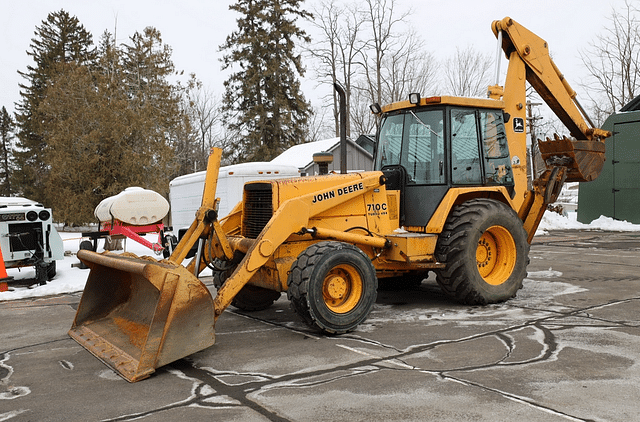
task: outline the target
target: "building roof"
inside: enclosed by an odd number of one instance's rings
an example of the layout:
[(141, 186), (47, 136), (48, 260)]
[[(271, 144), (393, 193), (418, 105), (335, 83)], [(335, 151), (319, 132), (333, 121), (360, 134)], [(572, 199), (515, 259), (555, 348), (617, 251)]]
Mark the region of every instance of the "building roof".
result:
[(313, 154), (318, 152), (329, 151), (337, 144), (340, 142), (340, 138), (331, 138), (329, 139), (296, 145), (285, 151), (271, 161), (271, 163), (280, 164), (286, 164), (293, 165), (299, 168), (304, 168), (313, 161)]
[(619, 110), (622, 112), (636, 111), (640, 110), (640, 95), (634, 98), (628, 103)]

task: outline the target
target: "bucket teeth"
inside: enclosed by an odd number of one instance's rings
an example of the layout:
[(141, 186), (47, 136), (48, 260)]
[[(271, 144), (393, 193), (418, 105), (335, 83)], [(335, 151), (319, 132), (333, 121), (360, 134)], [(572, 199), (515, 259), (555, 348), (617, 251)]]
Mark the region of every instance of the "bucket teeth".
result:
[(547, 138), (546, 141), (539, 141), (538, 145), (542, 158), (549, 169), (556, 167), (567, 167), (567, 182), (584, 182), (591, 181), (598, 177), (602, 169), (605, 158), (605, 142), (588, 140), (576, 140), (570, 139), (565, 136), (561, 138), (555, 133), (553, 139)]

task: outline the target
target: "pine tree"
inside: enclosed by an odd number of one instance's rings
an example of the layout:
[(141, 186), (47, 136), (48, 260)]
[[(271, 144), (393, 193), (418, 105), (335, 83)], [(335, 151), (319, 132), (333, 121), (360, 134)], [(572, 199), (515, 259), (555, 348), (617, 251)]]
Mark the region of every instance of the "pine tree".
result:
[(300, 56), (296, 51), (296, 41), (309, 42), (309, 36), (295, 24), (297, 19), (312, 16), (300, 8), (301, 0), (240, 0), (229, 7), (243, 15), (238, 20), (238, 30), (229, 35), (220, 49), (227, 52), (223, 59), (223, 69), (239, 67), (225, 82), (225, 91), (222, 107), (229, 131), (241, 135), (235, 152), (235, 161), (260, 161), (269, 160), (293, 145), (303, 143), (306, 124), (310, 111), (310, 106), (301, 92), (298, 77), (304, 74)]
[(171, 48), (162, 42), (161, 33), (153, 27), (147, 27), (143, 32), (134, 34), (129, 45), (124, 45), (121, 53), (125, 87), (129, 96), (129, 106), (138, 114), (138, 119), (132, 123), (130, 140), (133, 150), (145, 167), (141, 170), (147, 178), (147, 185), (154, 185), (159, 181), (163, 181), (163, 191), (168, 189), (168, 177), (175, 176), (178, 165), (175, 161), (174, 149), (189, 132), (188, 119), (181, 105), (182, 87), (178, 84), (171, 84), (167, 78), (176, 72), (171, 57)]
[(43, 188), (49, 169), (43, 160), (42, 154), (47, 143), (38, 112), (39, 107), (51, 78), (64, 69), (64, 64), (73, 63), (80, 65), (89, 65), (97, 58), (91, 35), (80, 23), (78, 19), (69, 15), (66, 11), (61, 10), (50, 14), (40, 27), (36, 27), (35, 35), (30, 46), (31, 50), (26, 53), (33, 58), (35, 64), (27, 67), (27, 72), (18, 72), (28, 81), (20, 86), (21, 101), (17, 106), (16, 120), (19, 128), (15, 162), (20, 171), (15, 173), (14, 185), (24, 196), (45, 203), (45, 192)]
[(43, 184), (44, 193), (55, 194), (55, 216), (57, 220), (66, 224), (94, 222), (93, 211), (97, 203), (96, 195), (111, 196), (103, 192), (104, 181), (121, 175), (114, 173), (112, 165), (123, 151), (115, 150), (119, 144), (118, 134), (125, 117), (122, 112), (118, 122), (110, 112), (120, 109), (126, 113), (126, 101), (112, 97), (97, 88), (105, 83), (101, 74), (92, 76), (87, 67), (70, 64), (64, 72), (51, 79), (49, 86), (39, 108), (39, 114), (43, 119), (42, 125), (47, 133), (47, 147), (42, 156), (50, 168)]
[(10, 196), (12, 192), (11, 187), (11, 180), (12, 168), (10, 163), (12, 162), (12, 141), (14, 137), (13, 133), (14, 127), (14, 123), (12, 118), (8, 113), (4, 105), (0, 111), (0, 138), (1, 142), (0, 149), (0, 195), (5, 196)]
[(56, 217), (67, 224), (93, 222), (93, 210), (102, 199), (114, 195), (131, 186), (138, 186), (154, 190), (162, 194), (168, 194), (168, 182), (174, 175), (175, 162), (174, 141), (183, 135), (185, 119), (178, 105), (177, 88), (168, 83), (167, 78), (173, 68), (169, 50), (162, 44), (159, 31), (149, 27), (143, 34), (135, 33), (129, 45), (116, 47), (110, 34), (104, 33), (98, 48), (100, 59), (93, 68), (70, 63), (50, 81), (38, 111), (46, 134), (47, 146), (43, 155), (49, 170), (44, 186), (45, 191), (55, 193)]

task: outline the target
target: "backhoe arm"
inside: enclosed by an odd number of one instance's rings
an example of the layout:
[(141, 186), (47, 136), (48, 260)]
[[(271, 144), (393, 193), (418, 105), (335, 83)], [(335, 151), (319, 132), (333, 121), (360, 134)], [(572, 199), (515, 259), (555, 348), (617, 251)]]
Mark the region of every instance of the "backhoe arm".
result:
[[(523, 157), (526, 141), (524, 126), (526, 118), (526, 81), (530, 83), (567, 128), (574, 139), (554, 135), (554, 138), (539, 142), (538, 146), (542, 157), (548, 169), (561, 166), (567, 168), (567, 182), (580, 182), (591, 181), (598, 177), (603, 167), (605, 149), (604, 140), (611, 133), (595, 127), (577, 101), (575, 92), (558, 69), (549, 55), (548, 43), (508, 17), (500, 21), (493, 21), (492, 29), (500, 41), (501, 47), (509, 59), (509, 65), (504, 89), (497, 85), (489, 88), (489, 97), (496, 99), (503, 97), (506, 112), (512, 117), (514, 128), (509, 128), (510, 147), (518, 157)], [(514, 129), (517, 122), (520, 130)]]
[[(507, 130), (512, 157), (525, 157), (526, 137), (524, 126), (526, 119), (526, 82), (530, 83), (546, 103), (568, 129), (573, 139), (556, 135), (551, 139), (538, 142), (538, 148), (547, 168), (533, 182), (533, 188), (529, 191), (524, 185), (526, 178), (516, 178), (516, 192), (525, 192), (523, 200), (519, 205), (518, 213), (528, 234), (528, 241), (531, 242), (548, 204), (556, 201), (564, 182), (582, 182), (591, 181), (598, 177), (603, 167), (605, 150), (604, 139), (611, 136), (610, 132), (595, 127), (577, 100), (576, 94), (550, 57), (548, 43), (510, 18), (492, 22), (492, 29), (509, 61), (504, 89), (498, 85), (489, 87), (489, 96), (494, 99), (504, 98), (505, 110), (511, 117), (513, 123)], [(524, 171), (520, 160), (514, 160), (514, 174)]]
[[(495, 35), (502, 38), (502, 48), (510, 62), (509, 69), (521, 67), (511, 62), (520, 60), (525, 64), (524, 68), (526, 79), (534, 88), (567, 128), (572, 136), (578, 140), (602, 140), (610, 135), (608, 132), (595, 127), (577, 101), (576, 94), (550, 57), (547, 42), (510, 18), (507, 17), (501, 20), (492, 22), (492, 29)], [(510, 74), (508, 72), (506, 85), (510, 85), (514, 78), (520, 79), (523, 85), (522, 75)], [(505, 91), (505, 102), (509, 93)], [(520, 90), (524, 93), (524, 87)], [(519, 104), (513, 104), (514, 108)]]

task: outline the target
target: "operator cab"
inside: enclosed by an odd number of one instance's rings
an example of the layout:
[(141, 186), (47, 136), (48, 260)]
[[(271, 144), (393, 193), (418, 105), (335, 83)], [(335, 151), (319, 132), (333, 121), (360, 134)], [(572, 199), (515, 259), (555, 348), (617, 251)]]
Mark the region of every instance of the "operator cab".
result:
[(382, 120), (378, 134), (375, 164), (375, 169), (383, 171), (388, 180), (387, 189), (401, 190), (401, 226), (424, 227), (451, 187), (504, 186), (512, 196), (514, 191), (514, 179), (511, 167), (511, 160), (505, 130), (505, 120), (501, 101), (447, 97), (432, 97), (410, 102), (394, 103), (382, 109)]

